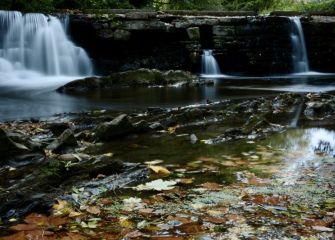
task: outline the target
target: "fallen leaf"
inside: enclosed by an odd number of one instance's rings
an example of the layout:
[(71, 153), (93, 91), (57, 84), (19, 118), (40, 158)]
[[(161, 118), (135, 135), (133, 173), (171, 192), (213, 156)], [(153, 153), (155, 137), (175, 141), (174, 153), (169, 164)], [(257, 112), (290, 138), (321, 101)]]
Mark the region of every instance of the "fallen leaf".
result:
[(9, 228), (12, 230), (17, 231), (28, 231), (40, 229), (40, 227), (35, 224), (18, 224)]
[(126, 234), (124, 238), (138, 238), (144, 235), (143, 234), (143, 233), (138, 230), (134, 230), (136, 231), (131, 232), (127, 234)]
[(169, 135), (170, 134), (174, 134), (175, 133), (177, 128), (179, 128), (179, 125), (177, 125), (173, 127), (169, 127), (168, 130)]
[(97, 215), (101, 213), (101, 211), (98, 207), (94, 206), (91, 206), (87, 208), (86, 211), (92, 214)]
[(205, 221), (216, 224), (221, 224), (226, 223), (227, 220), (224, 218), (210, 217), (208, 217), (203, 220)]
[(322, 226), (312, 226), (312, 229), (317, 231), (324, 232), (332, 232), (335, 230), (332, 228), (330, 228)]
[(141, 209), (140, 208), (139, 213), (145, 216), (149, 216), (153, 214), (154, 210), (155, 209), (147, 208), (143, 208), (145, 209)]
[(192, 178), (180, 178), (182, 179), (177, 179), (176, 181), (181, 184), (188, 185), (193, 183), (194, 179)]
[(149, 165), (155, 165), (163, 163), (163, 160), (157, 159), (156, 160), (143, 162), (146, 164)]
[(107, 198), (102, 198), (98, 200), (100, 201), (99, 202), (104, 205), (109, 205), (113, 203), (113, 201), (111, 199)]
[(167, 168), (160, 166), (156, 166), (150, 165), (147, 167), (156, 173), (161, 175), (166, 176), (170, 175), (171, 173)]
[(195, 223), (191, 223), (183, 224), (182, 225), (177, 227), (182, 233), (194, 235), (194, 234), (198, 234), (204, 232), (204, 228), (203, 227), (200, 223), (196, 222)]
[(206, 189), (209, 190), (214, 191), (218, 191), (222, 190), (223, 186), (221, 184), (208, 182), (200, 185), (201, 187)]
[(162, 179), (158, 179), (144, 184), (141, 184), (134, 188), (135, 189), (139, 191), (146, 190), (154, 190), (159, 191), (170, 190), (174, 188), (177, 183), (178, 182), (172, 181), (163, 181)]

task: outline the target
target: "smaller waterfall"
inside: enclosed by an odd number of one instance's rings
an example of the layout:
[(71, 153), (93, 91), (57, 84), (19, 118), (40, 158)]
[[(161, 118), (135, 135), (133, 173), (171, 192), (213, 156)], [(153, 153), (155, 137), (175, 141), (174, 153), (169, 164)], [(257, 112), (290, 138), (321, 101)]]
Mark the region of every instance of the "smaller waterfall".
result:
[(309, 72), (309, 65), (304, 35), (300, 19), (299, 17), (291, 17), (290, 20), (292, 24), (292, 31), (290, 37), (291, 37), (292, 47), (293, 48), (292, 55), (292, 59), (293, 63), (294, 73), (300, 73)]
[(214, 56), (213, 55), (213, 50), (205, 50), (203, 51), (202, 60), (202, 74), (207, 75), (220, 75), (221, 73), (219, 66)]

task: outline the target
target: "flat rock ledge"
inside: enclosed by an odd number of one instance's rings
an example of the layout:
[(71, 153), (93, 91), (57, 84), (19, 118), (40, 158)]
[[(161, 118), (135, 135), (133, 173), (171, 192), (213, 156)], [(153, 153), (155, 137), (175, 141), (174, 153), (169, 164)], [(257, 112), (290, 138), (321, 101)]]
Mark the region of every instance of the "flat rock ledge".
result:
[(91, 77), (79, 80), (73, 81), (57, 89), (58, 92), (67, 93), (85, 92), (100, 91), (107, 90), (114, 87), (138, 87), (161, 86), (170, 86), (174, 85), (183, 86), (197, 86), (202, 85), (213, 84), (213, 80), (201, 80), (198, 76), (194, 75), (187, 71), (175, 70), (161, 71), (154, 69), (149, 69), (141, 68), (141, 69), (122, 72), (113, 73), (108, 76), (100, 77)]

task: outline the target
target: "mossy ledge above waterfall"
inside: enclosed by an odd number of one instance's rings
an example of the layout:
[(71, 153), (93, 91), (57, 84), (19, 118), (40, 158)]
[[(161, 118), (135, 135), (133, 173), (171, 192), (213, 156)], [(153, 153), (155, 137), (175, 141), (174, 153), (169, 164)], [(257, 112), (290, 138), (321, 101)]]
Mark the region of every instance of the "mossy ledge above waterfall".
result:
[(68, 93), (75, 92), (82, 92), (101, 91), (109, 89), (115, 87), (127, 87), (160, 86), (169, 86), (173, 85), (184, 86), (194, 86), (206, 84), (213, 84), (213, 82), (209, 80), (200, 80), (197, 76), (185, 71), (177, 70), (161, 71), (154, 69), (149, 69), (141, 68), (141, 69), (122, 72), (113, 73), (108, 76), (100, 77), (91, 77), (71, 82), (57, 89), (58, 92)]

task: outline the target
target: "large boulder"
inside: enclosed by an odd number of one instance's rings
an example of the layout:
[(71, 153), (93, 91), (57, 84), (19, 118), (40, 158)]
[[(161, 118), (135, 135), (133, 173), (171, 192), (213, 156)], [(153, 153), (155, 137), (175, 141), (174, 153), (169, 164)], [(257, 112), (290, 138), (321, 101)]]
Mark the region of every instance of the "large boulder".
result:
[(131, 122), (130, 123), (129, 118), (126, 114), (122, 114), (117, 117), (112, 120), (113, 121), (103, 123), (97, 126), (96, 129), (96, 139), (99, 140), (110, 140), (116, 137), (122, 136), (130, 133), (134, 131), (135, 129)]
[(81, 92), (88, 92), (106, 90), (116, 86), (125, 86), (129, 87), (142, 86), (165, 85), (180, 83), (188, 84), (190, 85), (195, 82), (201, 83), (197, 77), (193, 75), (189, 72), (178, 70), (161, 71), (154, 69), (150, 69), (142, 68), (140, 69), (122, 72), (113, 73), (108, 76), (102, 77), (100, 78), (96, 77), (92, 77), (84, 79), (71, 82), (59, 88), (57, 91), (62, 92), (70, 93)]

